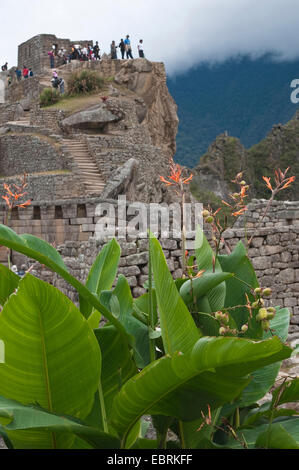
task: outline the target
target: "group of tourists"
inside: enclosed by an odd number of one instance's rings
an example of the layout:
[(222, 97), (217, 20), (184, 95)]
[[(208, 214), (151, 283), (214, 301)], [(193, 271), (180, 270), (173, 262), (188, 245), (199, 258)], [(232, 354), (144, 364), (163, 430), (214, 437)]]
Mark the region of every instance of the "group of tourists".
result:
[[(122, 59), (125, 59), (125, 54), (127, 59), (131, 58), (132, 59), (133, 59), (131, 43), (130, 37), (131, 36), (127, 35), (125, 40), (121, 39), (121, 40), (118, 46), (116, 45), (115, 41), (112, 41), (110, 48), (111, 48), (111, 59), (118, 59), (117, 54), (118, 47), (121, 53)], [(145, 58), (144, 53), (143, 45), (143, 41), (141, 38), (138, 45), (138, 53), (140, 58)]]
[[(19, 83), (22, 79), (27, 79), (34, 76), (33, 72), (31, 68), (26, 68), (28, 67), (24, 65), (22, 70), (17, 67), (14, 71), (16, 78), (16, 79)], [(6, 79), (7, 80), (7, 84), (8, 86), (12, 84), (13, 78), (12, 76), (9, 72)], [(3, 67), (7, 66), (8, 65), (6, 62), (5, 66), (2, 66), (2, 71), (7, 71), (8, 69)]]
[[(76, 44), (72, 45), (71, 50), (67, 51), (64, 47), (59, 49), (57, 45), (52, 45), (52, 50), (48, 52), (48, 54), (50, 61), (50, 68), (55, 69), (55, 61), (57, 61), (57, 65), (64, 65), (69, 63), (73, 60), (86, 61), (92, 61), (101, 60), (100, 49), (98, 41), (97, 40), (94, 46), (88, 44), (84, 45)], [(119, 48), (122, 59), (133, 59), (132, 49), (130, 37), (128, 34), (125, 40), (121, 39), (119, 45), (116, 45), (116, 41), (112, 41), (110, 48), (111, 54), (111, 59), (117, 59), (117, 51)], [(143, 40), (141, 38), (138, 45), (138, 54), (140, 58), (144, 58)]]

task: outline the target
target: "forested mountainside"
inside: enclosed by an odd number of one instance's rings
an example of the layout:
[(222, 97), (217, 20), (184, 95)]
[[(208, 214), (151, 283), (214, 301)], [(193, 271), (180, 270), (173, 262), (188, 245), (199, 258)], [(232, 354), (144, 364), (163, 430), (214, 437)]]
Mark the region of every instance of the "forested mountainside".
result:
[(299, 106), (292, 103), (290, 99), (292, 90), (290, 86), (292, 80), (299, 77), (299, 61), (287, 62), (279, 62), (274, 60), (272, 56), (266, 55), (258, 60), (252, 60), (248, 57), (241, 57), (213, 66), (202, 64), (184, 73), (168, 79), (168, 87), (177, 104), (180, 121), (179, 131), (177, 139), (177, 149), (176, 160), (182, 164), (192, 168), (198, 164), (200, 158), (205, 152), (218, 135), (227, 131), (229, 135), (238, 138), (247, 149), (263, 140), (274, 124), (285, 124), (293, 117)]

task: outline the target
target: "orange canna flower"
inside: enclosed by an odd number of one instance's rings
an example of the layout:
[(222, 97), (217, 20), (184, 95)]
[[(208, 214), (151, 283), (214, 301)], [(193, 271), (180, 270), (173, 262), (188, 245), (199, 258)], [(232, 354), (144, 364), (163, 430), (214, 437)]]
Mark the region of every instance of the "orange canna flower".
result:
[(272, 191), (273, 191), (273, 190), (272, 186), (270, 182), (271, 178), (263, 176), (264, 181), (265, 181), (268, 188)]
[(243, 214), (247, 209), (247, 207), (244, 207), (240, 209), (240, 210), (231, 214), (235, 217), (236, 217)]
[(168, 186), (169, 186), (173, 185), (173, 183), (168, 181), (162, 176), (160, 176), (160, 180)]
[(293, 176), (289, 178), (288, 179), (287, 181), (281, 189), (284, 189), (288, 187), (288, 185), (289, 187), (291, 183), (295, 181), (296, 177), (295, 179), (295, 176)]
[(23, 208), (27, 207), (31, 205), (31, 200), (29, 200), (23, 203), (18, 205), (18, 207)]
[(190, 177), (183, 181), (183, 184), (188, 184), (193, 178), (193, 174), (191, 174)]

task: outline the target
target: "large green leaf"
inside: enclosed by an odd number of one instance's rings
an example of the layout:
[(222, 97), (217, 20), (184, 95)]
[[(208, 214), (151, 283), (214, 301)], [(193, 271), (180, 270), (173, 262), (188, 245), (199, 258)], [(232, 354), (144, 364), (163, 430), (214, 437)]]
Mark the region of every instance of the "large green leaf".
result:
[[(199, 226), (196, 233), (196, 248), (195, 248), (197, 267), (198, 271), (204, 270), (206, 273), (210, 273), (214, 272), (213, 266), (214, 262), (215, 255), (209, 243), (204, 234), (202, 229)], [(224, 282), (215, 287), (215, 288), (209, 291), (207, 298), (209, 306), (209, 310), (205, 310), (206, 313), (216, 312), (222, 309), (224, 305), (226, 294), (226, 283)], [(233, 272), (222, 268), (217, 258), (215, 265), (215, 273), (221, 273), (222, 271)]]
[(130, 287), (125, 277), (120, 275), (116, 286), (113, 292), (103, 292), (100, 300), (118, 319), (118, 320), (124, 327), (128, 334), (130, 334), (134, 339), (132, 345), (134, 352), (134, 357), (138, 368), (143, 368), (150, 363), (149, 336), (149, 328), (142, 322), (133, 316), (133, 299)]
[(0, 265), (0, 305), (2, 305), (3, 306), (11, 294), (17, 289), (20, 279), (20, 277), (18, 276), (10, 270), (1, 264)]
[(125, 337), (127, 337), (125, 329), (115, 318), (99, 301), (96, 295), (91, 292), (87, 287), (80, 283), (77, 279), (70, 275), (65, 266), (62, 259), (57, 251), (50, 245), (46, 242), (38, 238), (31, 235), (24, 235), (18, 236), (15, 232), (5, 225), (0, 225), (0, 245), (8, 247), (33, 259), (48, 267), (58, 274), (77, 290), (80, 296), (88, 302), (98, 311), (120, 330)]
[(159, 243), (155, 238), (151, 237), (150, 242), (150, 247), (153, 273), (155, 282), (155, 288), (157, 299), (163, 342), (166, 354), (172, 354), (177, 351), (185, 353), (191, 350), (195, 343), (199, 338), (199, 333), (194, 321), (177, 289), (172, 277), (169, 271), (163, 251)]
[(102, 353), (102, 368), (101, 381), (102, 391), (105, 403), (106, 417), (109, 427), (110, 425), (112, 406), (115, 395), (119, 392), (121, 388), (128, 380), (138, 372), (127, 343), (123, 339), (121, 335), (115, 327), (111, 326), (106, 326), (94, 331), (100, 345)]
[[(257, 279), (254, 269), (248, 258), (246, 250), (242, 242), (239, 242), (232, 253), (233, 254), (219, 256), (219, 261), (223, 271), (234, 273), (234, 277), (226, 281), (226, 290), (225, 307), (233, 307), (239, 305), (247, 305), (246, 293), (248, 295), (249, 299), (253, 301), (254, 299), (251, 293), (251, 286), (254, 290), (259, 285)], [(236, 323), (238, 330), (248, 321), (248, 309), (243, 307), (230, 311)], [(247, 336), (256, 339), (260, 339), (262, 332), (259, 323), (250, 336), (249, 332)], [(256, 329), (259, 331), (259, 337), (257, 334)]]
[[(5, 345), (5, 363), (0, 366), (0, 395), (18, 401), (24, 405), (37, 404), (48, 411), (84, 419), (90, 412), (99, 383), (101, 367), (101, 354), (96, 338), (81, 314), (71, 301), (58, 290), (50, 285), (30, 275), (26, 275), (20, 282), (16, 295), (11, 296), (0, 315), (0, 336)], [(52, 434), (46, 433), (32, 432), (28, 438), (26, 433), (17, 432), (8, 434), (16, 447), (47, 448), (61, 445)]]
[[(299, 401), (299, 378), (297, 378), (292, 380), (285, 383), (282, 390), (278, 389), (273, 392), (273, 399), (274, 401), (278, 398), (276, 405), (277, 406), (287, 403), (289, 403)], [(279, 398), (278, 396), (279, 393)]]
[(201, 416), (200, 412), (208, 403), (212, 409), (234, 400), (248, 383), (246, 375), (260, 367), (290, 356), (292, 351), (276, 338), (260, 342), (255, 342), (245, 339), (224, 337), (212, 338), (200, 338), (188, 354), (176, 354), (172, 357), (168, 355), (146, 367), (142, 372), (128, 381), (114, 400), (112, 421), (124, 443), (128, 433), (137, 420), (142, 416), (149, 413), (173, 416), (181, 420), (194, 420)]
[[(86, 286), (90, 292), (95, 293), (99, 299), (99, 297), (102, 291), (110, 290), (115, 279), (121, 252), (120, 247), (114, 238), (108, 244), (103, 247), (96, 259), (91, 269), (87, 279)], [(88, 318), (92, 312), (92, 305), (83, 296), (80, 300), (80, 309), (86, 318)]]
[[(31, 440), (34, 430), (37, 435), (37, 431), (50, 434), (53, 433), (60, 435), (70, 434), (75, 434), (86, 441), (92, 444), (93, 447), (104, 449), (112, 449), (120, 447), (120, 442), (118, 438), (103, 432), (93, 427), (85, 425), (85, 423), (67, 416), (60, 416), (49, 412), (39, 407), (31, 406), (26, 406), (16, 401), (7, 399), (0, 396), (0, 418), (7, 423), (3, 428), (9, 433), (19, 431), (25, 431), (28, 438), (28, 447), (32, 446)], [(78, 441), (76, 439), (71, 448), (77, 448)]]
[[(272, 430), (271, 429), (268, 423), (253, 428), (245, 429), (241, 429), (236, 433), (241, 441), (244, 438), (249, 449), (253, 449), (256, 447), (256, 443), (259, 436)], [(292, 438), (298, 445), (299, 441), (299, 418), (279, 418), (279, 421), (272, 424), (272, 426), (276, 426), (278, 424), (284, 428), (284, 429)], [(230, 448), (242, 448), (239, 441), (232, 439), (228, 443)], [(279, 446), (284, 445), (283, 443), (280, 443)], [(283, 448), (281, 447), (274, 447), (277, 448)], [(280, 432), (277, 436), (279, 437)]]
[(293, 437), (288, 433), (284, 427), (277, 423), (272, 425), (270, 428), (259, 435), (256, 441), (255, 447), (259, 448), (274, 449), (299, 449), (299, 445)]
[(193, 303), (195, 303), (201, 298), (207, 295), (210, 291), (218, 286), (218, 285), (231, 278), (234, 275), (231, 273), (222, 273), (203, 273), (202, 277), (189, 280), (183, 284), (180, 290), (180, 293), (184, 301), (188, 306)]
[[(274, 384), (281, 366), (281, 362), (280, 361), (275, 364), (270, 365), (254, 372), (252, 382), (244, 390), (241, 397), (240, 406), (246, 406), (256, 402), (265, 396), (265, 395)], [(278, 306), (275, 318), (270, 323), (271, 329), (284, 343), (288, 336), (288, 332), (290, 320), (290, 314), (287, 308), (281, 309)], [(273, 337), (271, 331), (264, 333), (264, 339)]]

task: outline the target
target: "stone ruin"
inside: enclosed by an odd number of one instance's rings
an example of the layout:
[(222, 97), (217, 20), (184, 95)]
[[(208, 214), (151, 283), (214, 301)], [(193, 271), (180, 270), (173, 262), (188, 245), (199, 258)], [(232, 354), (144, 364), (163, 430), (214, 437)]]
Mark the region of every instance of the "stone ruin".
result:
[[(50, 86), (51, 72), (47, 53), (53, 45), (68, 49), (73, 43), (86, 44), (93, 41), (71, 41), (67, 39), (58, 39), (53, 35), (39, 35), (19, 45), (19, 67), (26, 65), (34, 70), (35, 76), (17, 83), (12, 68), (13, 83), (7, 87), (6, 73), (0, 73), (0, 196), (4, 182), (14, 184), (25, 171), (28, 175), (28, 198), (33, 199), (30, 208), (13, 211), (10, 225), (18, 233), (32, 233), (57, 246), (71, 272), (82, 281), (86, 278), (87, 272), (102, 245), (95, 237), (95, 229), (98, 219), (95, 209), (99, 203), (108, 202), (115, 204), (119, 195), (125, 194), (128, 201), (140, 201), (146, 203), (169, 203), (174, 199), (162, 186), (157, 176), (169, 174), (168, 161), (176, 152), (175, 142), (178, 126), (177, 107), (167, 88), (164, 64), (151, 62), (145, 59), (123, 60), (111, 60), (107, 57), (95, 62), (74, 62), (57, 67), (58, 74), (66, 80), (74, 71), (95, 70), (105, 81), (105, 88), (93, 103), (73, 112), (58, 107), (44, 108), (39, 107), (39, 94), (45, 88)], [(299, 261), (298, 257), (299, 203), (275, 203), (263, 226), (257, 230), (258, 216), (265, 206), (264, 201), (253, 201), (247, 218), (249, 230), (255, 231), (250, 255), (262, 286), (272, 286), (274, 304), (288, 307), (293, 313), (290, 338), (299, 339)], [(142, 294), (147, 275), (147, 240), (128, 239), (121, 242), (123, 252), (119, 272), (127, 276), (134, 295)], [(161, 240), (169, 267), (175, 278), (181, 276), (181, 248), (179, 239)], [(35, 270), (40, 276), (58, 287), (76, 302), (76, 294), (55, 275), (36, 265)], [(224, 234), (232, 247), (246, 236), (241, 225)], [(14, 252), (13, 261), (17, 266), (25, 262), (24, 258)], [(0, 262), (6, 262), (6, 251), (0, 248)], [(0, 206), (0, 221), (4, 222), (5, 206)], [(1, 89), (5, 92), (1, 101)]]

